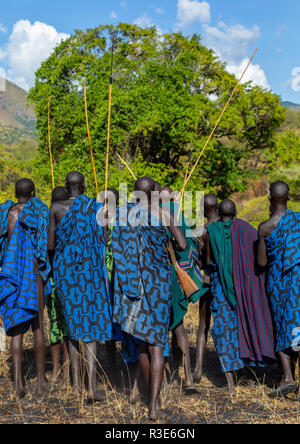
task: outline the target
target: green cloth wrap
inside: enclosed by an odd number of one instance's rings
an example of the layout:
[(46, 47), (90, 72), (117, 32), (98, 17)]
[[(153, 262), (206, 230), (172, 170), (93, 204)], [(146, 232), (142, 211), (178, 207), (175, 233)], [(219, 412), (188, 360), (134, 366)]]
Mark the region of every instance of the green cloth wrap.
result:
[(235, 310), (237, 305), (233, 277), (232, 243), (231, 238), (231, 226), (234, 221), (229, 221), (225, 223), (219, 221), (207, 226), (211, 247), (217, 267), (223, 291), (228, 302), (233, 310)]
[[(209, 288), (208, 286), (204, 284), (204, 278), (201, 279), (201, 273), (195, 262), (195, 256), (198, 256), (198, 247), (193, 238), (186, 236), (187, 231), (191, 230), (190, 226), (186, 219), (182, 216), (182, 226), (180, 227), (187, 241), (188, 247), (185, 251), (175, 251), (176, 257), (179, 264), (190, 276), (199, 288), (199, 290), (188, 300), (182, 289), (175, 270), (173, 264), (171, 264), (172, 272), (172, 288), (171, 309), (172, 307), (170, 330), (174, 330), (183, 320), (187, 312), (189, 303), (190, 301), (196, 303), (202, 296), (208, 292)], [(169, 202), (171, 203), (162, 204), (162, 207), (168, 208), (173, 213), (176, 219), (178, 216), (179, 208), (178, 204), (174, 202)], [(170, 233), (168, 233), (170, 238), (172, 237)]]

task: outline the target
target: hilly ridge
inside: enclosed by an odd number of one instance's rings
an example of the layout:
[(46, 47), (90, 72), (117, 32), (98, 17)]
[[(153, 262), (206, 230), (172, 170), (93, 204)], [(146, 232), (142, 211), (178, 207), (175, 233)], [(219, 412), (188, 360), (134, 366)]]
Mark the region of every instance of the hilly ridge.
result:
[(35, 139), (35, 116), (33, 110), (28, 107), (26, 103), (27, 95), (26, 91), (25, 91), (9, 81), (6, 81), (6, 91), (0, 91), (0, 143), (5, 144), (11, 144), (19, 141), (23, 139)]

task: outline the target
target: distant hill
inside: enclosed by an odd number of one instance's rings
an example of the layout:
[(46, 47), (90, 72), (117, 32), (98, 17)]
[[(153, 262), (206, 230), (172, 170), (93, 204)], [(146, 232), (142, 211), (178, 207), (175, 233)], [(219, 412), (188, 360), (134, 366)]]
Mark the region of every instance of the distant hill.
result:
[(281, 103), (282, 105), (283, 106), (290, 110), (295, 111), (300, 111), (300, 105), (298, 104), (293, 103), (288, 101), (285, 101)]
[(35, 139), (35, 117), (34, 113), (26, 104), (27, 92), (10, 82), (6, 80), (6, 91), (0, 91), (0, 143), (5, 144), (11, 144), (19, 141), (23, 139)]

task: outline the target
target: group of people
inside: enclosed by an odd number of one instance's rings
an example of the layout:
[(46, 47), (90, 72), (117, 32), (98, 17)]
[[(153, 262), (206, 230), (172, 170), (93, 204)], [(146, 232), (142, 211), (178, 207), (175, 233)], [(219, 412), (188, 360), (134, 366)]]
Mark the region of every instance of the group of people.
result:
[[(124, 364), (134, 367), (135, 377), (130, 400), (135, 401), (138, 395), (138, 379), (142, 375), (149, 391), (149, 418), (155, 421), (161, 413), (160, 394), (164, 373), (168, 370), (169, 332), (172, 332), (172, 350), (181, 351), (184, 361), (185, 378), (183, 387), (186, 393), (198, 391), (194, 383), (201, 381), (208, 333), (213, 315), (212, 335), (222, 369), (227, 379), (227, 391), (235, 391), (234, 373), (246, 366), (265, 366), (279, 358), (284, 372), (284, 381), (269, 395), (275, 397), (297, 391), (298, 385), (295, 381), (294, 364), (300, 356), (300, 214), (288, 210), (289, 186), (279, 180), (270, 186), (270, 218), (260, 225), (258, 232), (247, 222), (238, 218), (235, 203), (228, 198), (219, 203), (216, 196), (208, 194), (203, 197), (204, 215), (207, 222), (200, 234), (191, 236), (191, 227), (181, 211), (172, 189), (162, 185), (147, 176), (136, 180), (133, 200), (120, 206), (118, 191), (108, 188), (100, 199), (85, 196), (85, 177), (77, 171), (67, 174), (65, 186), (53, 189), (50, 210), (35, 194), (35, 186), (30, 179), (20, 179), (15, 186), (17, 203), (8, 201), (0, 205), (0, 310), (6, 333), (11, 339), (13, 379), (15, 395), (21, 399), (25, 394), (22, 372), (22, 336), (31, 328), (33, 332), (37, 366), (37, 391), (42, 394), (48, 387), (45, 375), (45, 346), (43, 324), (44, 306), (46, 302), (50, 323), (50, 338), (54, 380), (61, 373), (61, 342), (64, 350), (63, 376), (67, 381), (71, 365), (72, 384), (75, 392), (82, 391), (81, 359), (83, 350), (88, 383), (87, 403), (102, 401), (102, 394), (97, 389), (97, 342), (105, 342), (111, 367), (115, 366), (116, 342), (121, 342)], [(191, 371), (189, 337), (183, 323), (189, 304), (199, 301), (199, 326), (197, 334), (196, 367)], [(178, 269), (183, 270), (194, 283), (194, 290), (187, 295), (179, 276)]]

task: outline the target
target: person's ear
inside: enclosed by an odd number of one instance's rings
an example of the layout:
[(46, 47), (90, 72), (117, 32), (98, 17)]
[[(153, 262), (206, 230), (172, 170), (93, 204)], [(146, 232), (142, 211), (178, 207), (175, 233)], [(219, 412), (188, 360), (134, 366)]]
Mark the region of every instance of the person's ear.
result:
[(289, 193), (288, 196), (287, 201), (290, 201), (291, 197)]
[(31, 192), (30, 195), (30, 199), (35, 197), (35, 190)]

